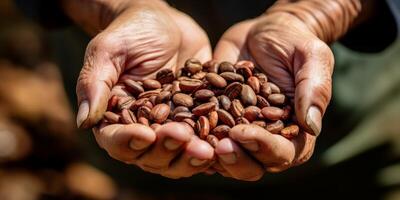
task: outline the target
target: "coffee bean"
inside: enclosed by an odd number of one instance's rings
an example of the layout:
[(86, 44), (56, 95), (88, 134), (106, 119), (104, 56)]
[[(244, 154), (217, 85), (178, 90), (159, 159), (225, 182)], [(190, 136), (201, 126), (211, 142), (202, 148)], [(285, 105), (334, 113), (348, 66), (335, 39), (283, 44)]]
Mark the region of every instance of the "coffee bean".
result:
[(255, 68), (255, 66), (253, 62), (245, 60), (241, 60), (243, 61), (240, 61), (235, 64), (235, 68), (237, 69), (243, 67), (249, 68), (250, 70), (254, 70)]
[(213, 111), (209, 113), (208, 117), (210, 125), (210, 130), (215, 128), (217, 126), (218, 122), (218, 113), (215, 111)]
[(190, 77), (194, 79), (200, 80), (204, 79), (207, 73), (208, 72), (199, 72), (195, 74)]
[(213, 147), (215, 148), (217, 145), (219, 141), (219, 139), (214, 135), (208, 135), (206, 139), (209, 144)]
[(174, 81), (175, 77), (173, 71), (170, 69), (163, 69), (159, 71), (156, 75), (156, 80), (160, 82), (161, 84), (172, 83), (170, 82)]
[(173, 110), (172, 114), (173, 112), (173, 116), (174, 115), (181, 112), (190, 112), (189, 108), (188, 108), (184, 106), (178, 106)]
[(195, 117), (196, 116), (192, 113), (188, 112), (180, 112), (174, 115), (174, 120), (180, 122), (184, 120), (185, 118), (189, 118), (193, 120)]
[(266, 107), (262, 109), (261, 112), (264, 117), (270, 120), (275, 121), (281, 119), (282, 115), (283, 117), (284, 111), (282, 109), (275, 107)]
[(171, 91), (172, 95), (173, 95), (181, 91), (180, 86), (180, 82), (178, 81), (173, 81)]
[(151, 111), (151, 119), (157, 123), (163, 123), (168, 117), (170, 113), (170, 107), (168, 105), (164, 104), (159, 104), (155, 106), (154, 107)]
[(220, 110), (217, 110), (218, 115), (218, 119), (230, 127), (233, 127), (235, 125), (235, 121), (231, 114), (226, 111), (222, 109), (218, 109)]
[(213, 73), (218, 73), (219, 65), (219, 64), (216, 60), (212, 60), (210, 61), (209, 61), (203, 64), (203, 68), (205, 68), (205, 71)]
[(285, 95), (281, 94), (272, 94), (268, 96), (268, 102), (272, 104), (273, 105), (281, 106), (282, 105), (285, 103)]
[(210, 98), (214, 96), (214, 92), (210, 90), (206, 89), (203, 89), (196, 91), (194, 95), (194, 96), (196, 100), (205, 101), (209, 100)]
[(208, 73), (206, 76), (206, 80), (212, 85), (215, 87), (219, 88), (223, 88), (227, 86), (227, 84), (226, 80), (219, 75), (215, 73)]
[(288, 139), (292, 139), (297, 136), (298, 136), (299, 132), (299, 126), (295, 125), (291, 125), (289, 126), (288, 126), (282, 129), (281, 132), (280, 132), (282, 136)]
[(156, 96), (155, 104), (158, 104), (169, 101), (170, 100), (172, 95), (171, 96), (171, 92), (167, 91), (164, 91), (160, 92), (160, 94)]
[(128, 79), (124, 81), (125, 87), (126, 85), (126, 88), (132, 95), (137, 96), (141, 93), (145, 92), (144, 91), (144, 89), (138, 82)]
[[(149, 97), (149, 103), (150, 101), (152, 105), (155, 105), (157, 104), (156, 101), (159, 94), (157, 96), (153, 96)], [(152, 108), (153, 106), (150, 107)]]
[(236, 98), (241, 94), (243, 86), (241, 86), (243, 85), (237, 82), (234, 82), (227, 86), (224, 92), (224, 94), (230, 98), (232, 100)]
[(252, 122), (262, 118), (263, 117), (261, 113), (261, 109), (258, 107), (254, 106), (250, 106), (245, 108), (243, 116), (249, 121)]
[(128, 109), (124, 109), (123, 111), (122, 109), (121, 116), (122, 116), (121, 119), (122, 123), (127, 124), (132, 124), (137, 123), (137, 121), (136, 117), (133, 112)]
[(135, 101), (135, 99), (134, 98), (130, 96), (125, 96), (127, 97), (121, 97), (118, 99), (118, 103), (117, 103), (119, 111), (120, 110), (126, 109), (131, 107), (131, 106)]
[(265, 123), (267, 122), (260, 120), (256, 120), (258, 121), (253, 121), (252, 124), (259, 126), (263, 128), (265, 128), (267, 124)]
[(184, 69), (188, 72), (193, 75), (193, 74), (197, 74), (196, 73), (201, 71), (203, 68), (203, 67), (200, 61), (196, 59), (192, 58), (192, 59), (187, 60), (185, 63)]
[(196, 122), (193, 120), (189, 118), (185, 118), (181, 121), (186, 123), (194, 129), (196, 128)]
[(271, 89), (271, 91), (273, 94), (277, 94), (281, 93), (281, 90), (280, 89), (276, 84), (269, 82), (269, 85)]
[(253, 75), (256, 76), (259, 80), (261, 85), (262, 84), (263, 84), (267, 82), (268, 80), (267, 76), (265, 74), (261, 73), (257, 73)]
[(168, 91), (169, 92), (173, 91), (172, 90), (172, 86), (174, 85), (170, 84), (164, 84), (162, 87), (162, 92)]
[(233, 64), (229, 62), (221, 62), (219, 66), (219, 73), (230, 72), (236, 72), (236, 70)]
[(104, 113), (104, 120), (105, 118), (106, 122), (111, 123), (118, 123), (120, 120), (120, 116), (112, 112), (108, 111)]
[(244, 82), (244, 79), (242, 75), (234, 73), (235, 72), (224, 72), (219, 75), (224, 78), (226, 81), (235, 82)]
[(270, 85), (267, 81), (266, 83), (261, 84), (260, 91), (260, 95), (265, 98), (269, 98), (268, 97), (272, 92)]
[(267, 107), (270, 106), (269, 102), (263, 97), (259, 95), (257, 95), (257, 106), (261, 108)]
[(218, 98), (219, 102), (223, 109), (228, 110), (230, 109), (232, 101), (231, 103), (231, 100), (229, 99), (230, 98), (224, 95), (220, 95)]
[(152, 96), (157, 96), (161, 91), (161, 89), (157, 89), (155, 90), (151, 90), (144, 92), (140, 94), (139, 95), (138, 97), (139, 99), (144, 98), (148, 98)]
[(237, 73), (242, 75), (245, 79), (247, 79), (253, 75), (252, 72), (252, 71), (249, 67), (245, 67), (241, 66), (242, 67), (237, 68)]
[(206, 139), (210, 131), (210, 126), (208, 118), (204, 116), (200, 116), (198, 120), (196, 125), (199, 135), (201, 139)]
[(221, 125), (217, 126), (217, 127), (213, 129), (211, 133), (215, 136), (220, 140), (224, 138), (229, 137), (229, 132), (231, 128), (229, 126), (225, 125)]
[(242, 116), (244, 112), (244, 108), (240, 101), (236, 99), (234, 100), (233, 100), (229, 110), (231, 114), (232, 114), (234, 118), (237, 118)]
[(250, 77), (247, 81), (247, 84), (251, 87), (256, 94), (258, 94), (260, 91), (260, 83), (258, 78), (254, 76)]
[(172, 99), (175, 105), (179, 106), (192, 107), (194, 103), (192, 97), (186, 94), (182, 93), (178, 93), (174, 95)]
[(143, 117), (147, 119), (150, 119), (150, 114), (152, 109), (149, 108), (145, 106), (141, 106), (143, 107), (139, 107), (137, 112), (137, 116), (138, 118)]
[(250, 86), (243, 84), (242, 87), (241, 95), (241, 99), (244, 105), (256, 105), (257, 103), (257, 99), (256, 95)]
[(250, 124), (250, 122), (244, 117), (238, 117), (238, 119), (237, 117), (235, 121), (237, 125), (240, 124)]
[(156, 80), (151, 79), (147, 79), (143, 81), (143, 87), (147, 90), (151, 90), (160, 89), (162, 87), (160, 82)]
[(284, 123), (280, 120), (277, 120), (277, 121), (270, 123), (268, 123), (266, 127), (264, 128), (268, 131), (273, 134), (279, 134), (284, 127)]
[(220, 107), (219, 101), (218, 101), (217, 97), (213, 96), (215, 97), (212, 97), (208, 100), (211, 102), (215, 103), (216, 107), (215, 105), (217, 111)]
[(179, 86), (180, 90), (182, 90), (184, 92), (193, 92), (195, 91), (203, 85), (203, 82), (201, 80), (193, 79), (185, 79), (180, 81)]
[(215, 110), (216, 108), (216, 104), (213, 102), (207, 102), (209, 103), (205, 103), (200, 105), (196, 107), (192, 110), (192, 113), (197, 116), (204, 116), (209, 115), (207, 114)]

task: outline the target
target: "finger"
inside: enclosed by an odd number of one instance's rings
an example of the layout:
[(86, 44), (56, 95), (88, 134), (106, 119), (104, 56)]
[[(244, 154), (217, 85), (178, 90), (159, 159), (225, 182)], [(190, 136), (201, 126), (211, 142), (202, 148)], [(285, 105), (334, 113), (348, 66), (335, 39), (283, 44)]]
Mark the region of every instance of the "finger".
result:
[(145, 153), (137, 160), (137, 164), (147, 171), (154, 172), (160, 172), (166, 170), (169, 166), (170, 162), (176, 157), (187, 144), (191, 139), (194, 134), (193, 129), (189, 126), (182, 123), (172, 122), (161, 126), (157, 131), (157, 139), (154, 145), (150, 150)]
[(214, 157), (214, 150), (212, 146), (206, 142), (200, 139), (196, 136), (192, 136), (191, 141), (187, 145), (183, 153), (177, 160), (170, 164), (169, 168), (166, 172), (161, 174), (167, 177), (174, 178), (189, 177), (196, 174), (201, 172), (205, 172), (209, 167)]
[(114, 45), (114, 39), (107, 39), (99, 35), (89, 43), (86, 53), (83, 67), (79, 76), (76, 89), (79, 108), (77, 116), (77, 126), (79, 127), (88, 128), (96, 124), (101, 118), (107, 107), (107, 103), (111, 89), (117, 81), (122, 70), (120, 66), (115, 66), (113, 60), (117, 58), (110, 58), (110, 52), (107, 51)]
[(295, 110), (297, 119), (300, 125), (307, 131), (317, 136), (320, 134), (322, 125), (322, 118), (329, 103), (331, 98), (332, 82), (332, 77), (334, 61), (333, 55), (329, 47), (324, 42), (316, 42), (313, 44), (309, 45), (308, 49), (304, 50), (308, 53), (304, 53), (304, 63), (295, 73), (295, 83), (296, 87), (295, 94)]
[(223, 167), (233, 178), (241, 180), (250, 181), (256, 181), (260, 179), (264, 174), (264, 170), (262, 166), (250, 157), (232, 140), (228, 138), (224, 138), (217, 145), (215, 149), (218, 159)]
[(136, 157), (140, 155), (156, 140), (156, 136), (153, 130), (146, 126), (139, 124), (122, 125), (120, 124), (114, 124), (112, 125), (107, 125), (103, 127), (93, 129), (96, 140), (100, 147), (106, 150), (110, 156), (116, 159), (126, 163), (130, 163), (134, 161)]
[(272, 134), (266, 130), (256, 125), (237, 125), (230, 132), (230, 137), (245, 149), (255, 158), (266, 167), (267, 170), (271, 172), (278, 172), (286, 169), (294, 165), (300, 164), (306, 161), (312, 154), (315, 142), (315, 136), (306, 133), (302, 133), (297, 137), (291, 140), (286, 139), (280, 135)]

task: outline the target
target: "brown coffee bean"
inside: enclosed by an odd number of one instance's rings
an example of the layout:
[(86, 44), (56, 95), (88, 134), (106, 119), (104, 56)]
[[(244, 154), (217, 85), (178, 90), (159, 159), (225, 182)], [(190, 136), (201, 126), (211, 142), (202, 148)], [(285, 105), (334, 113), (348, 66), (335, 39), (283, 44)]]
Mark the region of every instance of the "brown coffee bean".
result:
[(203, 68), (203, 67), (200, 61), (196, 59), (193, 58), (188, 60), (185, 63), (184, 67), (185, 71), (186, 71), (193, 75), (193, 74), (197, 74), (196, 73), (201, 71)]
[(241, 95), (241, 99), (244, 105), (256, 105), (257, 103), (257, 98), (255, 93), (249, 85), (243, 84), (242, 87)]
[(255, 66), (253, 62), (247, 60), (244, 60), (240, 61), (235, 64), (235, 68), (237, 69), (242, 67), (246, 67), (250, 69), (250, 70), (254, 70), (255, 68)]
[(128, 79), (124, 81), (124, 86), (125, 84), (126, 88), (132, 95), (137, 96), (141, 93), (145, 92), (144, 91), (144, 89), (138, 82)]
[(174, 115), (181, 112), (190, 112), (189, 108), (188, 108), (184, 106), (178, 106), (173, 110), (172, 114), (173, 112), (173, 116)]
[(219, 141), (219, 139), (214, 135), (208, 135), (206, 139), (209, 144), (213, 147), (215, 148), (217, 145)]
[(268, 79), (266, 75), (262, 73), (257, 73), (253, 75), (255, 76), (259, 79), (260, 83), (260, 84), (264, 84), (264, 83), (268, 82)]
[(144, 92), (140, 94), (139, 95), (138, 97), (139, 99), (144, 98), (148, 98), (152, 96), (157, 96), (161, 91), (161, 89), (157, 89), (155, 90), (151, 90)]
[(116, 114), (112, 112), (109, 111), (104, 113), (104, 119), (107, 121), (105, 122), (112, 123), (118, 123), (120, 120), (120, 115)]
[(270, 120), (275, 121), (281, 119), (282, 115), (283, 117), (284, 111), (282, 109), (275, 107), (266, 107), (262, 109), (261, 112), (264, 117)]
[(131, 106), (135, 101), (135, 99), (134, 98), (130, 96), (125, 96), (127, 97), (121, 97), (118, 99), (118, 103), (117, 103), (119, 111), (120, 110), (126, 109), (131, 107)]
[(203, 89), (196, 91), (194, 95), (194, 96), (196, 100), (205, 101), (209, 100), (210, 98), (214, 96), (214, 92), (210, 90), (206, 89)]
[(253, 75), (252, 70), (248, 67), (242, 67), (244, 66), (237, 68), (237, 73), (242, 75), (245, 79), (247, 79)]
[(236, 100), (233, 100), (229, 110), (231, 114), (232, 114), (234, 118), (237, 118), (242, 116), (244, 112), (244, 108), (240, 101), (238, 99), (234, 99)]
[(208, 117), (210, 125), (210, 130), (215, 128), (217, 126), (218, 122), (218, 113), (215, 111), (213, 111), (209, 113)]
[(201, 139), (206, 139), (210, 131), (210, 126), (208, 118), (204, 116), (200, 116), (196, 124), (197, 130), (199, 135)]
[(230, 109), (232, 101), (231, 103), (231, 100), (229, 99), (230, 98), (224, 95), (220, 95), (218, 98), (219, 102), (223, 109), (228, 110)]
[(195, 91), (203, 85), (203, 81), (195, 79), (185, 79), (180, 81), (179, 86), (180, 90), (182, 90), (184, 92), (193, 92)]
[(149, 99), (147, 98), (142, 98), (137, 100), (131, 105), (130, 109), (134, 111), (136, 111), (139, 107), (144, 106), (148, 103), (146, 102), (149, 102)]
[(277, 120), (277, 121), (270, 123), (268, 123), (266, 127), (264, 128), (268, 131), (273, 134), (279, 134), (284, 127), (284, 123), (280, 120)]
[(151, 90), (160, 89), (162, 87), (160, 82), (156, 80), (151, 79), (147, 79), (142, 82), (143, 83), (143, 87), (147, 90)]
[(268, 97), (272, 92), (270, 85), (268, 82), (266, 82), (262, 84), (260, 88), (260, 95), (265, 98), (269, 98)]
[(285, 95), (281, 94), (272, 94), (270, 95), (269, 95), (267, 99), (268, 99), (268, 101), (270, 104), (280, 106), (284, 104), (285, 102)]
[(185, 118), (189, 118), (193, 120), (195, 117), (196, 116), (192, 113), (188, 112), (180, 112), (174, 115), (174, 120), (180, 122), (184, 120)]
[(207, 114), (213, 111), (215, 111), (216, 107), (216, 104), (213, 102), (207, 102), (209, 103), (205, 103), (200, 105), (196, 107), (192, 110), (192, 113), (197, 116), (204, 116), (209, 115)]
[(119, 97), (116, 95), (115, 95), (111, 97), (108, 102), (107, 111), (110, 111), (114, 109), (118, 104)]
[(143, 124), (141, 125), (149, 126), (149, 120), (147, 118), (143, 117), (139, 117), (138, 119), (138, 123)]
[(235, 121), (231, 114), (226, 111), (222, 109), (218, 109), (220, 110), (217, 110), (219, 120), (223, 121), (222, 122), (230, 127), (233, 127), (235, 125)]
[(273, 94), (277, 94), (281, 93), (281, 90), (280, 89), (276, 84), (269, 82), (269, 85), (271, 89), (271, 91)]
[(238, 97), (241, 93), (243, 87), (242, 84), (238, 83), (239, 82), (236, 82), (232, 83), (225, 88), (224, 93), (227, 96), (232, 100)]
[[(156, 105), (157, 103), (156, 104), (156, 100), (158, 96), (157, 94), (157, 96), (153, 96), (149, 97), (149, 103), (150, 101), (152, 105)], [(152, 107), (151, 106), (151, 108), (152, 108)]]
[(225, 79), (219, 75), (215, 73), (208, 73), (206, 76), (206, 80), (212, 85), (215, 87), (219, 88), (223, 88), (227, 86), (227, 83)]
[(259, 126), (263, 128), (265, 128), (267, 124), (265, 123), (267, 122), (260, 120), (256, 120), (258, 121), (253, 121), (252, 124)]
[(207, 73), (208, 72), (202, 72), (204, 71), (200, 72), (199, 72), (191, 76), (191, 78), (195, 79), (200, 80), (204, 79)]
[(173, 80), (174, 82), (175, 76), (173, 72), (171, 69), (163, 69), (159, 71), (156, 75), (156, 80), (160, 82), (162, 84), (171, 83)]
[(219, 66), (219, 73), (230, 72), (236, 72), (236, 70), (233, 64), (229, 62), (221, 62)]
[(209, 101), (215, 103), (216, 107), (215, 105), (217, 111), (220, 107), (219, 101), (218, 101), (217, 97), (214, 96), (210, 98)]
[(203, 64), (203, 68), (205, 68), (205, 71), (214, 73), (218, 73), (219, 65), (219, 64), (216, 60), (212, 60), (210, 61), (209, 61)]
[(162, 124), (168, 117), (170, 113), (170, 107), (168, 105), (164, 104), (159, 104), (155, 106), (154, 107), (151, 111), (151, 115), (150, 113), (151, 118), (154, 122)]
[(151, 128), (155, 131), (156, 131), (163, 125), (156, 123), (154, 123), (150, 125), (150, 129)]
[(299, 132), (299, 126), (295, 125), (290, 125), (282, 129), (280, 133), (281, 133), (282, 136), (288, 139), (292, 139), (297, 136), (298, 136)]
[(173, 81), (172, 86), (171, 92), (172, 94), (173, 95), (181, 91), (180, 86), (180, 82), (178, 81)]
[(172, 90), (173, 85), (171, 84), (164, 84), (162, 87), (162, 92), (168, 91), (171, 92)]
[(263, 97), (259, 95), (257, 95), (257, 106), (261, 108), (267, 107), (270, 106), (269, 102)]
[(263, 117), (261, 113), (261, 109), (258, 107), (254, 106), (250, 106), (245, 108), (243, 116), (248, 120), (251, 122), (255, 121), (262, 118)]
[(192, 107), (194, 105), (193, 98), (190, 96), (186, 94), (182, 93), (178, 93), (174, 95), (172, 99), (175, 105), (178, 106)]
[(254, 76), (250, 77), (247, 81), (247, 84), (251, 87), (256, 94), (258, 94), (260, 91), (260, 86), (261, 88), (260, 82), (258, 78)]
[(171, 92), (167, 91), (164, 91), (160, 92), (160, 94), (156, 96), (155, 104), (158, 104), (169, 101), (170, 100), (172, 95), (171, 96)]
[(236, 118), (235, 122), (237, 123), (235, 124), (250, 124), (250, 122), (244, 117), (240, 117)]
[(149, 119), (150, 119), (150, 114), (152, 109), (149, 108), (145, 106), (141, 106), (143, 107), (139, 107), (137, 112), (137, 116), (138, 118), (143, 117)]
[(193, 120), (189, 118), (185, 118), (181, 121), (186, 123), (194, 129), (196, 128), (196, 122)]
[(121, 122), (125, 124), (132, 124), (137, 123), (137, 121), (136, 117), (133, 112), (128, 109), (123, 109), (125, 110), (122, 110), (121, 114), (122, 118), (121, 116)]
[(218, 126), (211, 131), (211, 133), (215, 136), (220, 140), (224, 138), (230, 137), (229, 136), (229, 132), (231, 128), (229, 126), (225, 125), (220, 125)]
[(244, 82), (244, 79), (242, 75), (232, 72), (224, 72), (219, 75), (224, 78), (226, 81), (235, 82)]

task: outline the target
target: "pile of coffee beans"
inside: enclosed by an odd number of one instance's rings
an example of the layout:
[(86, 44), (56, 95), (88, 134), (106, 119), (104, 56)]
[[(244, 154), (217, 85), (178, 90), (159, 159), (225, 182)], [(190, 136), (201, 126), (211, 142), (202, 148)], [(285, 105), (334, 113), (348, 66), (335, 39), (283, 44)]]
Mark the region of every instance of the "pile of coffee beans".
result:
[(249, 61), (240, 61), (235, 64), (228, 62), (219, 63), (215, 61), (210, 61), (203, 64), (195, 59), (189, 59), (181, 70), (174, 74), (172, 70), (165, 69), (158, 72), (155, 80), (149, 79), (143, 81), (125, 80), (122, 85), (118, 86), (121, 92), (112, 96), (109, 101), (108, 110), (104, 115), (104, 122), (109, 123), (121, 123), (125, 124), (138, 123), (143, 124), (155, 129), (165, 123), (174, 121), (186, 123), (192, 127), (201, 139), (207, 140), (213, 147), (221, 139), (229, 136), (230, 129), (239, 124), (254, 124), (264, 128), (274, 134), (279, 134), (290, 139), (298, 135), (300, 127), (293, 123), (293, 110), (287, 97), (283, 94), (278, 86), (270, 82), (265, 74), (258, 72), (253, 63)]

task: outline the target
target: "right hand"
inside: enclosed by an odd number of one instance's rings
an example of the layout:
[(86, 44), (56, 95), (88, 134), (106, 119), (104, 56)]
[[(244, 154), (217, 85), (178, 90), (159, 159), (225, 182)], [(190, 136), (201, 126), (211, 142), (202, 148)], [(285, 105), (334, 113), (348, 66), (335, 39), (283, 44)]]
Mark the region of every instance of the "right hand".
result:
[[(175, 71), (189, 58), (196, 58), (204, 62), (211, 59), (211, 48), (205, 32), (189, 17), (158, 0), (148, 0), (127, 8), (111, 22), (109, 26), (92, 40), (87, 47), (84, 64), (77, 83), (77, 90), (79, 109), (77, 120), (78, 127), (88, 128), (97, 124), (103, 117), (112, 88), (120, 81), (124, 79), (142, 80), (155, 77), (156, 72), (165, 68), (169, 68)], [(207, 143), (197, 138), (190, 127), (179, 123), (170, 123), (164, 125), (155, 131), (148, 127), (139, 124), (125, 125), (118, 124), (110, 125), (101, 124), (94, 128), (94, 134), (99, 145), (106, 150), (111, 157), (129, 164), (134, 164), (147, 171), (172, 178), (187, 177), (206, 170), (214, 155), (214, 149)]]

